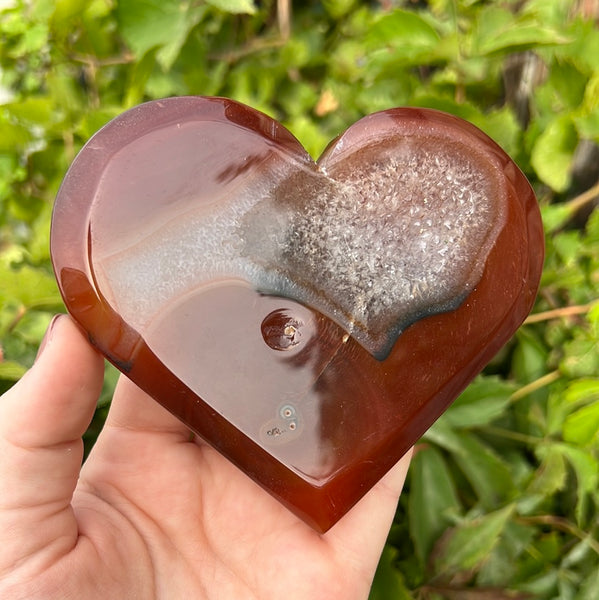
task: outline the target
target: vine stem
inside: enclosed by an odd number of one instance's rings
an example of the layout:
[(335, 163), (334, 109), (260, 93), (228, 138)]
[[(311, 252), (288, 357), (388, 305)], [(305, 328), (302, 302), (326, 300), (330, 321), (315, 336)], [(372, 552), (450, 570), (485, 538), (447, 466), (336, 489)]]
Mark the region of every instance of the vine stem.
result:
[(277, 0), (277, 17), (279, 30), (282, 40), (289, 40), (291, 29), (291, 0)]
[(576, 212), (581, 208), (588, 203), (592, 201), (599, 196), (599, 181), (592, 186), (592, 187), (565, 203), (568, 208), (572, 214)]
[(542, 438), (529, 435), (502, 428), (490, 426), (483, 426), (478, 428), (479, 431), (491, 435), (515, 441), (534, 447), (544, 443), (547, 441)]
[(291, 0), (277, 0), (277, 16), (278, 36), (271, 38), (259, 38), (241, 47), (234, 50), (229, 50), (222, 53), (209, 54), (208, 58), (216, 60), (222, 60), (230, 64), (235, 62), (248, 55), (265, 50), (280, 48), (287, 42), (291, 34), (292, 20), (292, 9)]
[(591, 549), (599, 556), (599, 542), (593, 539), (590, 534), (580, 529), (576, 525), (564, 518), (552, 515), (537, 515), (535, 516), (526, 516), (520, 517), (516, 520), (524, 524), (536, 524), (545, 525), (568, 533), (578, 538), (582, 541), (586, 541)]
[(73, 61), (87, 65), (93, 65), (94, 68), (99, 68), (116, 65), (127, 64), (134, 62), (135, 58), (134, 54), (130, 52), (124, 52), (123, 54), (111, 57), (100, 59), (94, 56), (75, 53), (71, 53), (70, 57)]
[(529, 315), (522, 325), (525, 325), (555, 319), (579, 315), (588, 313), (597, 303), (597, 299), (585, 305), (575, 305), (557, 308)]
[(542, 376), (520, 388), (511, 394), (510, 399), (511, 402), (515, 402), (534, 392), (555, 382), (561, 377), (561, 373), (557, 370), (555, 370)]

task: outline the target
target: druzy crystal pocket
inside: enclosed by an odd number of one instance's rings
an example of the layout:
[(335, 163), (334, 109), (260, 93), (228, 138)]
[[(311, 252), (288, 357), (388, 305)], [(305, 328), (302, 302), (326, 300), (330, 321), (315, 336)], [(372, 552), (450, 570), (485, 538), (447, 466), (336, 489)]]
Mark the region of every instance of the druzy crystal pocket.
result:
[(523, 175), (503, 151), (476, 128), (452, 116), (424, 109), (395, 109), (364, 117), (332, 143), (316, 164), (287, 130), (266, 116), (231, 100), (188, 96), (152, 102), (127, 111), (96, 134), (76, 158), (57, 196), (50, 239), (55, 271), (67, 307), (101, 352), (131, 379), (315, 528), (324, 530), (331, 526), (399, 459), (512, 334), (531, 308), (540, 276), (543, 254), (542, 231), (536, 200)]

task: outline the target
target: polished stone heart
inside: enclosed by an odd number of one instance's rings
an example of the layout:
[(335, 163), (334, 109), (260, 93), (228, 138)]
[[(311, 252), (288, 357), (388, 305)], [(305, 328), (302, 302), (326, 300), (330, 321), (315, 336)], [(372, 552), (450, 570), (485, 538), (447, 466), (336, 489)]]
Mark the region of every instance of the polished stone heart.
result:
[(221, 98), (186, 97), (150, 102), (124, 113), (95, 135), (76, 158), (57, 196), (50, 243), (56, 274), (67, 308), (106, 357), (130, 378), (316, 529), (327, 530), (404, 454), (515, 331), (532, 307), (542, 268), (543, 236), (537, 204), (527, 180), (500, 148), (470, 124), (448, 115), (426, 109), (395, 109), (364, 117), (333, 142), (315, 164), (295, 138), (277, 122), (243, 105)]

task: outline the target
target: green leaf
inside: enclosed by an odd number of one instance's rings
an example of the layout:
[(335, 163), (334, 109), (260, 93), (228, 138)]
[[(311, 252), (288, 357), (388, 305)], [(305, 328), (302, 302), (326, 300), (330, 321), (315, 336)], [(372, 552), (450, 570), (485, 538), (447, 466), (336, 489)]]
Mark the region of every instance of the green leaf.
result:
[(466, 521), (451, 531), (448, 538), (443, 545), (442, 551), (436, 562), (437, 571), (453, 573), (461, 571), (467, 571), (478, 568), (487, 558), (497, 543), (501, 534), (514, 511), (514, 505), (509, 505), (496, 511), (483, 516)]
[(479, 377), (465, 390), (445, 413), (444, 418), (453, 428), (481, 426), (488, 424), (501, 415), (510, 402), (510, 396), (516, 389), (514, 385), (497, 377)]
[(20, 38), (18, 43), (10, 50), (10, 55), (16, 58), (19, 58), (25, 55), (43, 51), (47, 45), (49, 33), (49, 29), (47, 23), (38, 23), (34, 24), (31, 24)]
[(419, 559), (424, 563), (435, 542), (450, 524), (448, 513), (459, 509), (460, 505), (452, 477), (440, 452), (435, 447), (418, 447), (410, 467), (410, 487), (408, 516), (410, 533)]
[(518, 145), (520, 141), (521, 129), (512, 110), (505, 108), (483, 114), (478, 114), (471, 119), (472, 123), (480, 128), (504, 149), (504, 151), (513, 156), (518, 152)]
[(146, 85), (154, 69), (156, 61), (156, 48), (145, 53), (141, 60), (137, 62), (132, 70), (127, 93), (124, 103), (125, 107), (130, 108), (141, 102), (144, 97)]
[(527, 494), (543, 496), (549, 496), (563, 489), (566, 483), (567, 473), (563, 452), (551, 445), (545, 448), (541, 447), (538, 452), (542, 457), (542, 462), (527, 490)]
[(2, 284), (0, 288), (0, 306), (16, 300), (26, 307), (30, 308), (40, 306), (60, 306), (62, 302), (54, 277), (45, 270), (25, 264), (15, 265), (12, 259), (18, 253), (6, 251), (0, 255), (0, 280)]
[(523, 584), (517, 586), (523, 591), (532, 594), (534, 599), (539, 598), (558, 598), (560, 597), (555, 595), (558, 579), (558, 572), (556, 568), (551, 568), (546, 572), (544, 572), (531, 578)]
[(362, 48), (368, 58), (370, 67), (379, 71), (407, 61), (417, 61), (430, 62), (440, 41), (439, 33), (414, 11), (396, 10), (384, 15), (373, 24), (366, 35)]
[(322, 0), (323, 6), (327, 12), (332, 17), (336, 19), (343, 17), (349, 13), (354, 7), (356, 0)]
[(587, 445), (592, 443), (598, 439), (599, 431), (599, 401), (576, 411), (566, 418), (563, 428), (563, 437), (565, 441), (581, 445)]
[(594, 111), (589, 113), (573, 116), (573, 120), (575, 124), (580, 137), (592, 140), (596, 142), (599, 140), (599, 111)]
[(82, 13), (86, 9), (89, 4), (89, 0), (55, 0), (55, 9), (51, 19), (54, 27), (61, 29), (70, 25), (72, 26), (72, 19)]
[(577, 487), (576, 517), (578, 522), (582, 522), (587, 501), (587, 495), (596, 492), (599, 481), (599, 461), (592, 455), (584, 450), (568, 444), (556, 444), (555, 448), (562, 452), (565, 457), (569, 462), (576, 473)]
[(53, 120), (56, 108), (53, 104), (51, 99), (47, 97), (31, 97), (12, 104), (6, 107), (12, 116), (16, 118), (19, 122), (24, 123), (35, 124), (44, 126)]
[(596, 71), (586, 83), (584, 94), (584, 99), (579, 111), (572, 115), (580, 136), (585, 138), (599, 140), (599, 71)]
[(562, 110), (573, 110), (579, 106), (584, 95), (587, 84), (587, 76), (578, 70), (574, 65), (569, 62), (556, 62), (552, 64), (549, 79), (546, 84), (551, 86), (554, 96), (557, 96), (562, 104)]
[(561, 435), (564, 423), (568, 414), (577, 409), (590, 403), (599, 401), (599, 380), (594, 378), (584, 378), (572, 382), (564, 389), (558, 389), (550, 394), (548, 408), (547, 412), (548, 416), (548, 435), (560, 434)]
[(569, 205), (562, 203), (546, 205), (541, 207), (541, 211), (544, 227), (546, 232), (552, 232), (562, 227), (572, 216), (572, 210)]
[(564, 357), (560, 363), (559, 367), (561, 372), (565, 375), (572, 378), (592, 376), (599, 372), (599, 348), (596, 340), (588, 337), (578, 337), (564, 345)]
[(599, 569), (594, 569), (591, 573), (581, 585), (578, 596), (577, 595), (577, 600), (596, 600), (597, 592), (599, 589)]
[(16, 381), (24, 375), (26, 371), (26, 367), (14, 361), (0, 361), (0, 380)]
[(477, 21), (477, 33), (474, 41), (475, 53), (479, 55), (488, 55), (500, 52), (509, 52), (520, 51), (536, 46), (566, 44), (570, 39), (554, 28), (543, 24), (531, 15), (515, 18), (512, 11), (491, 4), (480, 12)]
[(285, 123), (287, 127), (303, 145), (313, 158), (319, 157), (327, 145), (329, 141), (327, 137), (322, 133), (322, 129), (318, 127), (315, 123), (304, 115), (299, 115), (294, 117)]
[(387, 544), (384, 548), (378, 564), (368, 600), (413, 600), (413, 597), (405, 585), (403, 576), (394, 565), (398, 552), (394, 547)]
[[(566, 19), (563, 24), (565, 31), (572, 41), (566, 45), (556, 49), (556, 54), (559, 59), (566, 59), (571, 61), (583, 70), (595, 71), (599, 70), (599, 31), (593, 19), (577, 19), (569, 23)], [(541, 0), (546, 4), (550, 4), (545, 0)]]
[(384, 46), (395, 49), (400, 49), (405, 43), (413, 47), (430, 47), (439, 41), (439, 36), (433, 27), (415, 12), (397, 9), (380, 17), (371, 27), (366, 38), (366, 43), (379, 47)]
[(110, 106), (106, 105), (101, 109), (87, 111), (82, 117), (81, 121), (76, 125), (76, 132), (86, 141), (112, 119), (119, 115), (122, 111), (122, 107)]
[[(482, 587), (493, 587), (497, 589), (504, 589), (507, 584), (512, 586), (518, 581), (518, 574), (523, 555), (527, 556), (536, 533), (534, 526), (521, 524), (510, 519), (506, 524), (496, 545), (481, 566), (477, 579), (477, 584)], [(510, 591), (506, 591), (505, 600), (526, 600)], [(488, 600), (494, 600), (493, 596)]]
[(589, 534), (589, 536), (584, 538), (570, 549), (561, 562), (561, 567), (571, 568), (571, 567), (581, 563), (589, 554), (593, 552), (592, 547), (592, 534)]
[(531, 154), (531, 163), (541, 180), (558, 192), (563, 192), (570, 186), (571, 168), (574, 152), (578, 143), (578, 138), (575, 125), (570, 116), (559, 116), (552, 121), (537, 139)]
[(254, 3), (252, 0), (206, 0), (207, 3), (219, 9), (230, 13), (239, 14), (245, 13), (248, 14), (254, 14), (256, 11)]
[(13, 327), (13, 331), (26, 343), (36, 347), (39, 345), (45, 334), (54, 314), (53, 312), (34, 310), (27, 310), (17, 324)]
[[(599, 302), (594, 302), (586, 316), (591, 329), (590, 334), (593, 338), (599, 340)], [(599, 211), (597, 214), (599, 215)], [(590, 218), (589, 221), (590, 224)]]
[(174, 0), (121, 0), (117, 5), (117, 17), (123, 36), (140, 60), (146, 52), (153, 48), (158, 48), (157, 59), (165, 70), (171, 67), (192, 28), (200, 21), (205, 9), (189, 0), (184, 1)]
[(546, 369), (548, 355), (546, 347), (534, 332), (524, 328), (517, 331), (517, 339), (518, 343), (514, 352), (512, 369), (517, 380), (526, 383), (533, 381), (545, 373)]
[[(539, 339), (536, 331), (530, 328), (521, 328), (516, 335), (517, 344), (514, 350), (512, 360), (512, 373), (514, 378), (523, 384), (530, 384), (547, 373), (548, 351), (543, 341)], [(545, 414), (541, 408), (541, 403), (545, 401), (548, 394), (547, 388), (543, 387), (519, 399), (514, 406), (515, 425), (520, 431), (533, 436), (540, 436), (544, 435), (546, 428)]]
[(581, 245), (580, 233), (577, 231), (564, 231), (554, 236), (552, 241), (556, 252), (563, 263), (574, 265), (578, 263), (580, 257)]
[(503, 502), (511, 500), (515, 495), (516, 491), (514, 485), (512, 474), (507, 463), (493, 450), (488, 446), (484, 444), (473, 435), (465, 431), (454, 432), (441, 417), (425, 435), (423, 439), (438, 444), (450, 453), (474, 489), (482, 505), (488, 508), (493, 508)]
[(2, 114), (0, 114), (0, 152), (10, 152), (24, 148), (31, 138), (29, 130), (21, 124), (5, 121), (2, 118)]

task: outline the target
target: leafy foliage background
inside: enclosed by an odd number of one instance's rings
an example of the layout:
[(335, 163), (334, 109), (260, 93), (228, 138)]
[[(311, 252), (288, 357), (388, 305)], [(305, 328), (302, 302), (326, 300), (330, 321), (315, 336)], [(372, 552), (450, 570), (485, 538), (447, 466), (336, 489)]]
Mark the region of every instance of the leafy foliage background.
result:
[[(0, 0), (0, 390), (9, 388), (29, 367), (53, 312), (64, 310), (52, 275), (48, 246), (51, 205), (61, 180), (81, 145), (103, 124), (127, 108), (150, 98), (190, 94), (231, 96), (281, 120), (315, 156), (339, 133), (364, 114), (399, 105), (429, 106), (456, 114), (480, 126), (509, 152), (534, 184), (542, 208), (547, 242), (546, 265), (536, 310), (512, 341), (418, 444), (406, 487), (371, 593), (371, 599), (494, 600), (533, 598), (591, 600), (599, 598), (599, 464), (599, 212), (595, 208), (599, 187), (599, 8), (595, 0), (506, 0), (499, 2), (468, 0), (392, 1), (335, 0), (292, 2), (288, 0)], [(86, 441), (91, 445), (102, 424), (117, 374), (107, 367), (106, 385)]]

